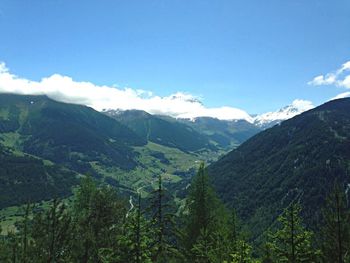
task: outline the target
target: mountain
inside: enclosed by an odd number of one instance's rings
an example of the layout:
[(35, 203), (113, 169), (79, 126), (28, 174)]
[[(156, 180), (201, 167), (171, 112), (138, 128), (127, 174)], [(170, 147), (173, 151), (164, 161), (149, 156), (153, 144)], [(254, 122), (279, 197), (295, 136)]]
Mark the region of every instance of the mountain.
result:
[(0, 97), (0, 129), (3, 138), (19, 138), (16, 142), (16, 147), (26, 153), (41, 157), (77, 170), (82, 173), (88, 171), (83, 167), (79, 167), (79, 163), (96, 159), (106, 163), (112, 163), (117, 164), (124, 169), (130, 169), (135, 167), (134, 155), (131, 146), (138, 146), (145, 145), (146, 141), (139, 137), (127, 127), (96, 111), (88, 107), (77, 105), (61, 103), (52, 100), (44, 96), (23, 96), (7, 94), (2, 94)]
[(280, 213), (286, 207), (294, 200), (299, 199), (304, 207), (304, 217), (311, 226), (315, 226), (315, 222), (310, 218), (317, 218), (324, 199), (336, 180), (346, 187), (350, 181), (349, 173), (350, 165), (350, 99), (339, 99), (327, 103), (283, 122), (252, 137), (236, 149), (232, 151), (213, 164), (209, 166), (209, 173), (218, 192), (223, 200), (229, 205), (235, 207), (243, 220), (248, 223), (253, 232), (254, 237), (258, 236), (272, 224)]
[(164, 181), (168, 184), (186, 185), (201, 160), (210, 163), (260, 130), (246, 121), (223, 121), (213, 118), (198, 118), (194, 121), (182, 120), (164, 116), (152, 115), (138, 110), (98, 112), (89, 107), (58, 102), (43, 96), (28, 96), (8, 94), (0, 94), (0, 159), (4, 161), (0, 166), (0, 189), (4, 195), (1, 199), (0, 207), (33, 201), (37, 201), (69, 195), (73, 186), (78, 183), (79, 176), (90, 174), (101, 181), (117, 187), (127, 193), (141, 187), (145, 191), (149, 191), (155, 178), (160, 174), (164, 174)]
[(253, 124), (254, 124), (258, 127), (265, 129), (273, 126), (283, 121), (291, 118), (313, 108), (314, 107), (311, 102), (302, 100), (294, 100), (291, 104), (284, 107), (274, 112), (269, 112), (259, 115), (255, 116), (253, 119)]
[(204, 149), (209, 149), (214, 150), (216, 149), (214, 145), (210, 143), (207, 137), (199, 133), (189, 126), (175, 120), (166, 119), (138, 110), (132, 110), (120, 111), (111, 110), (103, 112), (128, 127), (144, 140), (153, 142), (162, 145), (179, 149), (186, 152), (191, 151), (198, 151)]
[(146, 146), (147, 142), (125, 126), (114, 120), (88, 107), (57, 102), (50, 99), (45, 96), (26, 96), (7, 94), (0, 94), (0, 156), (1, 160), (0, 169), (0, 189), (2, 194), (0, 207), (28, 201), (35, 201), (68, 195), (71, 191), (71, 187), (78, 183), (77, 176), (81, 174), (91, 174), (98, 178), (102, 178), (107, 168), (112, 168), (127, 171), (134, 169), (139, 165), (137, 160), (139, 153), (133, 148)]
[(117, 187), (126, 192), (142, 187), (145, 191), (149, 191), (155, 178), (160, 174), (164, 174), (164, 180), (166, 184), (177, 183), (183, 180), (187, 182), (196, 169), (200, 160), (210, 162), (216, 158), (225, 151), (206, 134), (191, 126), (176, 119), (152, 115), (142, 111), (108, 112), (101, 113), (85, 106), (62, 103), (52, 100), (45, 96), (28, 96), (8, 94), (0, 94), (0, 159), (4, 162), (0, 163), (0, 189), (2, 194), (0, 207), (24, 203), (28, 201), (37, 201), (69, 195), (73, 186), (78, 183), (79, 176), (90, 174), (101, 181)]
[(41, 159), (17, 152), (14, 152), (0, 144), (0, 209), (9, 206), (31, 202), (36, 202), (50, 199), (54, 197), (65, 197), (71, 194), (71, 187), (78, 183), (78, 179), (77, 174), (61, 166), (48, 163)]
[(209, 139), (219, 147), (226, 149), (232, 149), (236, 147), (248, 139), (262, 130), (262, 129), (249, 122), (245, 120), (220, 120), (216, 118), (206, 117), (198, 117), (192, 120), (182, 119), (183, 122), (192, 127), (200, 133), (209, 137)]
[(177, 148), (183, 151), (196, 151), (204, 149), (209, 149), (214, 151), (220, 149), (229, 150), (237, 146), (252, 136), (261, 131), (261, 129), (245, 120), (220, 120), (216, 118), (208, 117), (198, 117), (190, 119), (173, 118), (169, 116), (152, 115), (144, 111), (136, 110), (106, 110), (104, 113), (114, 118), (131, 129), (142, 138), (161, 145)]

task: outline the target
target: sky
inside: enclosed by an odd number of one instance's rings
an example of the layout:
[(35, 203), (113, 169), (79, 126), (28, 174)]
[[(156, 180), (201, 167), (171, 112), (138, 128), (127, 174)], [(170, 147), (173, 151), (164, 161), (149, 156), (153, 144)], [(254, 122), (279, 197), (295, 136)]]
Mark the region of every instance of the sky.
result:
[(11, 92), (23, 94), (45, 94), (62, 101), (88, 105), (100, 110), (104, 108), (139, 108), (150, 112), (189, 117), (196, 114), (225, 118), (263, 113), (276, 110), (297, 100), (318, 105), (332, 98), (350, 96), (350, 0), (264, 0), (216, 0), (101, 0), (97, 1), (61, 0), (0, 0), (0, 92)]

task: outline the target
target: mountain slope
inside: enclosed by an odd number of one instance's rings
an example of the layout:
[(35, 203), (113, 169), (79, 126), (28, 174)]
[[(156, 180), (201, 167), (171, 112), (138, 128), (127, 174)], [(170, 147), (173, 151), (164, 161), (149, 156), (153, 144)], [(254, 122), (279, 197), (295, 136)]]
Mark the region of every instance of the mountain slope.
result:
[[(193, 174), (199, 160), (209, 160), (209, 155), (215, 147), (209, 143), (208, 139), (182, 123), (173, 123), (154, 116), (146, 116), (144, 123), (151, 122), (150, 136), (139, 135), (118, 121), (88, 107), (57, 102), (43, 96), (26, 96), (6, 94), (0, 94), (0, 149), (5, 149), (8, 153), (0, 152), (0, 158), (3, 162), (0, 166), (0, 192), (0, 207), (25, 203), (30, 200), (35, 201), (56, 197), (66, 196), (77, 182), (77, 176), (90, 174), (101, 181), (117, 187), (127, 193), (141, 187), (145, 190), (150, 190), (155, 177), (163, 173), (165, 183), (173, 183), (188, 177)], [(142, 123), (137, 116), (131, 121), (136, 125)], [(159, 137), (163, 141), (156, 141)], [(189, 150), (201, 150), (195, 152)], [(158, 143), (153, 143), (151, 139)]]
[(145, 140), (169, 147), (177, 148), (183, 151), (196, 151), (204, 149), (210, 149), (215, 150), (214, 145), (211, 145), (207, 137), (199, 133), (187, 125), (176, 121), (170, 121), (143, 111), (138, 110), (114, 111), (113, 110), (104, 112), (109, 116), (114, 118), (128, 127)]
[(0, 209), (8, 206), (31, 202), (36, 202), (49, 199), (56, 197), (64, 197), (71, 194), (71, 187), (78, 183), (77, 174), (60, 166), (45, 163), (43, 160), (26, 155), (15, 153), (5, 147), (0, 145)]
[(67, 104), (54, 101), (43, 96), (22, 96), (6, 94), (0, 94), (0, 132), (8, 137), (16, 137), (16, 148), (24, 152), (35, 155), (66, 166), (80, 172), (86, 172), (89, 170), (86, 164), (82, 163), (94, 160), (98, 160), (105, 163), (112, 163), (124, 169), (130, 169), (136, 166), (134, 159), (134, 151), (129, 147), (134, 146), (146, 145), (146, 141), (143, 140), (129, 129), (114, 120), (87, 107), (78, 105)]
[(100, 113), (88, 107), (57, 102), (43, 96), (26, 96), (6, 94), (0, 94), (0, 147), (9, 153), (2, 153), (3, 166), (0, 166), (3, 172), (0, 182), (0, 189), (7, 196), (0, 205), (18, 204), (32, 200), (48, 199), (56, 196), (60, 197), (69, 194), (72, 186), (77, 183), (77, 176), (90, 174), (102, 181), (117, 187), (128, 193), (139, 188), (149, 191), (155, 176), (162, 174), (167, 183), (187, 182), (202, 159), (209, 163), (216, 160), (219, 156), (236, 146), (244, 137), (246, 132), (253, 129), (245, 121), (229, 122), (221, 121), (211, 118), (203, 118), (199, 125), (192, 126), (177, 119), (151, 115), (141, 111), (127, 111), (116, 114)]
[(311, 215), (316, 218), (325, 196), (333, 186), (334, 181), (338, 179), (345, 187), (350, 181), (348, 174), (350, 165), (350, 99), (343, 99), (329, 102), (312, 110), (306, 112), (260, 133), (253, 137), (209, 167), (209, 172), (220, 195), (229, 205), (236, 207), (240, 215), (251, 227), (255, 236), (270, 226), (282, 209), (287, 206), (295, 199), (300, 199), (305, 208), (304, 213), (305, 218), (310, 221)]
[(226, 149), (231, 149), (239, 145), (254, 135), (261, 131), (261, 129), (245, 120), (236, 120), (232, 121), (224, 120), (220, 120), (215, 118), (207, 117), (198, 117), (193, 120), (188, 120), (182, 119), (186, 124), (192, 127), (197, 131), (202, 134), (206, 136), (219, 147)]

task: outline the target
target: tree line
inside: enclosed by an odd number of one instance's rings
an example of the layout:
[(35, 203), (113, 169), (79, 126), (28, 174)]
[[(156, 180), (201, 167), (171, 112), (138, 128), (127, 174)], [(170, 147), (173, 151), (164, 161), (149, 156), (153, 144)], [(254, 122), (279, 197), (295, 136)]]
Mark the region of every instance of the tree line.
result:
[(293, 263), (306, 262), (344, 263), (350, 261), (349, 251), (350, 247), (349, 211), (345, 192), (337, 185), (326, 201), (322, 213), (321, 225), (316, 233), (306, 228), (300, 215), (302, 208), (298, 202), (291, 203), (278, 218), (277, 225), (266, 233), (264, 243), (258, 247), (253, 247), (249, 242), (249, 235), (244, 229), (234, 210), (228, 208), (220, 201), (212, 187), (204, 164), (201, 164), (189, 187), (185, 207), (179, 216), (171, 200), (171, 196), (164, 188), (161, 175), (158, 179), (158, 187), (151, 193), (147, 203), (139, 193), (134, 208), (130, 210), (126, 201), (117, 194), (114, 188), (104, 185), (99, 185), (90, 177), (84, 178), (74, 195), (72, 204), (68, 205), (64, 202), (54, 199), (47, 210), (33, 212), (33, 205), (27, 204), (22, 220), (16, 223), (17, 230), (0, 237), (0, 262), (39, 263), (43, 262), (54, 263), (64, 262), (99, 263), (146, 263), (150, 262), (165, 263), (189, 262), (208, 263), (272, 263), (289, 262)]

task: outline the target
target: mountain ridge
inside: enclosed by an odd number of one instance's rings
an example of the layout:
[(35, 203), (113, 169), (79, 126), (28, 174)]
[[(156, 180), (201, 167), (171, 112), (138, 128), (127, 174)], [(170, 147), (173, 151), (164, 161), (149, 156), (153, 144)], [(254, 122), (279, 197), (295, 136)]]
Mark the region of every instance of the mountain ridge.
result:
[[(172, 117), (171, 115), (165, 115), (153, 114), (143, 111), (144, 112), (153, 116), (158, 116), (162, 118), (168, 118), (180, 120), (190, 123), (190, 122), (194, 123), (198, 120), (205, 118), (217, 119), (217, 120), (225, 122), (230, 122), (245, 121), (254, 125), (260, 129), (264, 129), (269, 128), (284, 121), (302, 113), (313, 108), (314, 107), (310, 101), (301, 100), (297, 99), (291, 103), (275, 111), (268, 112), (260, 114), (249, 114), (245, 117), (220, 118), (211, 116), (204, 113), (203, 116), (187, 117), (184, 115), (180, 115), (176, 117)], [(123, 114), (123, 112), (134, 111), (141, 111), (143, 110), (131, 109), (133, 110), (111, 109), (103, 109), (102, 112), (116, 116)], [(198, 99), (191, 99), (181, 98), (189, 102), (203, 105)], [(174, 100), (178, 98), (177, 96), (174, 96)]]
[[(305, 209), (305, 219), (316, 218), (325, 197), (337, 179), (344, 186), (350, 182), (349, 174), (350, 170), (350, 99), (342, 99), (328, 102), (285, 121), (252, 137), (235, 149), (208, 167), (213, 182), (220, 196), (228, 204), (236, 208), (243, 220), (247, 221), (256, 237), (268, 228), (276, 218), (278, 214), (296, 198), (300, 199)], [(308, 220), (309, 225), (314, 225), (318, 222)]]

